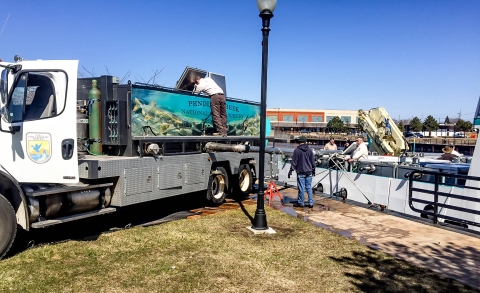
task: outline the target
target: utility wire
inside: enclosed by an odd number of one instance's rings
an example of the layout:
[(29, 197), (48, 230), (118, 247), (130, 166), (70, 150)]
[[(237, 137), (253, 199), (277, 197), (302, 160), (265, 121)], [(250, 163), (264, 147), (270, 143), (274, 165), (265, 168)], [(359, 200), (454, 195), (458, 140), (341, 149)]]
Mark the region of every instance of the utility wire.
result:
[(3, 26), (1, 31), (0, 32), (0, 38), (8, 21), (10, 14), (11, 13), (9, 13), (5, 22)]

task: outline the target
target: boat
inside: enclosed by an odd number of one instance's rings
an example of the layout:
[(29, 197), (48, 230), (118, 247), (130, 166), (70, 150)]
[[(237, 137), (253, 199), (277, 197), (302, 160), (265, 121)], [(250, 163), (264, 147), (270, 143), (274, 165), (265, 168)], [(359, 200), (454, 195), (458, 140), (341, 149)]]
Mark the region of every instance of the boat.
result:
[[(475, 151), (472, 157), (465, 156), (457, 158), (454, 162), (436, 159), (440, 154), (427, 154), (408, 152), (408, 146), (394, 128), (389, 137), (385, 126), (389, 124), (388, 118), (382, 122), (384, 128), (379, 136), (377, 130), (369, 131), (369, 148), (372, 152), (367, 159), (361, 160), (352, 164), (347, 163), (346, 158), (356, 149), (356, 142), (343, 151), (321, 151), (314, 150), (317, 164), (316, 173), (312, 181), (312, 188), (316, 191), (320, 192), (329, 197), (355, 203), (365, 204), (383, 211), (391, 211), (410, 216), (432, 219), (434, 223), (444, 223), (480, 231), (480, 140), (477, 140)], [(283, 158), (279, 165), (278, 180), (287, 185), (296, 186), (296, 176), (288, 177), (290, 155), (294, 150), (282, 150)], [(363, 129), (367, 129), (380, 125), (374, 123)], [(388, 155), (375, 155), (378, 151)]]

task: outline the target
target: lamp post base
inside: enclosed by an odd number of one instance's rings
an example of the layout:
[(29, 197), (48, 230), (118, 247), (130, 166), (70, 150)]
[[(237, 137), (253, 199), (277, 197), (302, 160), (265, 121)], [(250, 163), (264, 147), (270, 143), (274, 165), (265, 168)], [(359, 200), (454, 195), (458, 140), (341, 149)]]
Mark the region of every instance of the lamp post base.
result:
[[(257, 206), (257, 208), (255, 212), (254, 219), (252, 225), (252, 229), (259, 230), (265, 230), (269, 229), (268, 225), (267, 224), (267, 220), (266, 213), (264, 209)], [(262, 197), (263, 199), (263, 194)]]
[(270, 234), (276, 234), (276, 231), (273, 229), (269, 227), (268, 229), (264, 230), (257, 230), (251, 227), (245, 227), (255, 235)]

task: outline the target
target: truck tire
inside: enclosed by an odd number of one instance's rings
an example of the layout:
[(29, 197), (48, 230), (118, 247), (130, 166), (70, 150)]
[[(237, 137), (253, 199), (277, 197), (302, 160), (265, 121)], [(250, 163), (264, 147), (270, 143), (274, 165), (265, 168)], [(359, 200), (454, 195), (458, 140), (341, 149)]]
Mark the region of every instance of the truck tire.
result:
[(223, 167), (217, 167), (215, 171), (213, 171), (209, 178), (208, 184), (207, 195), (207, 200), (216, 205), (220, 205), (225, 201), (227, 188), (228, 188), (228, 175)]
[(234, 183), (233, 184), (234, 190), (234, 194), (237, 199), (243, 199), (249, 196), (252, 191), (253, 181), (254, 181), (252, 172), (250, 166), (247, 164), (241, 164), (238, 170), (238, 174)]
[(0, 193), (0, 259), (2, 259), (11, 247), (14, 241), (16, 235), (17, 229), (17, 225), (15, 212), (12, 206), (8, 200)]

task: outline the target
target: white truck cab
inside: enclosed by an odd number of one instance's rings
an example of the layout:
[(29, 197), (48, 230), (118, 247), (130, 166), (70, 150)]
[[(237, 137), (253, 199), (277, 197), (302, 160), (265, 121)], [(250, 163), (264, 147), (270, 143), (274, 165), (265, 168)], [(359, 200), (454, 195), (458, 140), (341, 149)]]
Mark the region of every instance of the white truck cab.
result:
[(19, 57), (17, 63), (0, 62), (1, 77), (0, 86), (0, 221), (0, 258), (4, 256), (14, 241), (17, 229), (17, 225), (26, 230), (30, 228), (29, 222), (32, 212), (28, 210), (30, 206), (26, 196), (21, 187), (21, 183), (74, 183), (78, 183), (78, 164), (76, 150), (76, 126), (75, 113), (76, 101), (77, 61), (22, 61)]
[(76, 141), (76, 90), (78, 61), (21, 61), (14, 64), (2, 63), (1, 86), (0, 153), (0, 164), (4, 170), (19, 182), (40, 183), (78, 183), (78, 169)]

